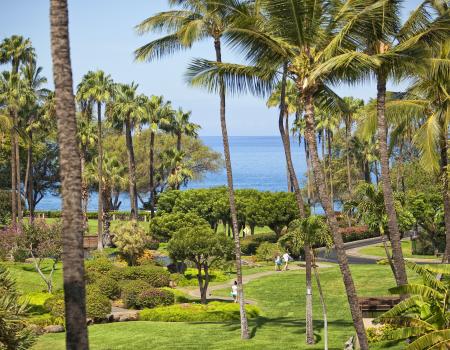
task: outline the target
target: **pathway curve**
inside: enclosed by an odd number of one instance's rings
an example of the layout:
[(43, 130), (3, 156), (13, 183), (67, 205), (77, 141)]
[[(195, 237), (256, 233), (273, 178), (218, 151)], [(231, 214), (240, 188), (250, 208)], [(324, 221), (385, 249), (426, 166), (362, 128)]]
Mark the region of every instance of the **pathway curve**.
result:
[[(212, 295), (214, 291), (226, 289), (231, 289), (234, 279), (228, 281), (220, 284), (210, 285), (208, 288), (208, 299), (218, 300), (225, 301), (233, 301), (233, 297), (221, 296)], [(246, 284), (250, 282), (264, 277), (273, 275), (278, 274), (286, 273), (286, 271), (279, 271), (271, 270), (252, 274), (244, 275), (243, 278), (243, 284)], [(200, 292), (198, 288), (185, 288), (176, 288), (179, 290), (189, 295), (196, 298), (200, 298)], [(297, 262), (289, 264), (289, 271), (295, 271), (302, 270), (305, 268)], [(331, 267), (332, 266), (322, 263), (318, 263), (319, 268)], [(246, 304), (256, 304), (256, 301), (246, 298)]]

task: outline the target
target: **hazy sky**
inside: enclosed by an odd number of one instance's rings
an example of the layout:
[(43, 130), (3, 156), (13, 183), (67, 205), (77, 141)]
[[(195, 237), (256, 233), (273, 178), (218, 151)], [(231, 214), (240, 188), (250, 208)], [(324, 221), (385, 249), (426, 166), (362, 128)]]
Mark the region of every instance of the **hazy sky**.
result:
[[(196, 45), (193, 49), (153, 63), (135, 63), (133, 57), (133, 50), (149, 41), (150, 36), (139, 37), (132, 28), (141, 21), (159, 11), (167, 9), (167, 0), (71, 0), (69, 4), (71, 51), (72, 62), (75, 85), (79, 82), (82, 75), (89, 70), (101, 69), (110, 74), (116, 82), (130, 83), (134, 81), (139, 84), (141, 92), (148, 94), (164, 95), (176, 107), (181, 106), (187, 110), (192, 110), (194, 121), (202, 125), (201, 135), (220, 135), (220, 129), (218, 111), (218, 97), (186, 86), (183, 77), (187, 65), (192, 57), (214, 58), (214, 49), (210, 40)], [(44, 73), (51, 83), (52, 79), (49, 28), (49, 0), (4, 0), (0, 14), (0, 40), (13, 34), (18, 34), (30, 38), (37, 52), (39, 65), (44, 66)], [(268, 110), (265, 106), (265, 101), (248, 96), (243, 96), (238, 98), (229, 98), (227, 116), (228, 120), (229, 134), (234, 136), (257, 135), (278, 135), (276, 109)], [(366, 99), (375, 96), (375, 86), (370, 83), (354, 88), (344, 86), (336, 87), (336, 91), (342, 96), (351, 95)], [(405, 0), (404, 16), (419, 4), (420, 0)], [(238, 59), (226, 50), (223, 55), (224, 62)]]

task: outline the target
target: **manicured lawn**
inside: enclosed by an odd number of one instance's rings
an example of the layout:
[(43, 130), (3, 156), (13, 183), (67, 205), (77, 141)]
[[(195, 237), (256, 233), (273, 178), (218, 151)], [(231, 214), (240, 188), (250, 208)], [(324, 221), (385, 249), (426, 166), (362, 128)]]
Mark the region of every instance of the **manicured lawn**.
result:
[[(376, 244), (378, 245), (374, 245), (362, 248), (358, 251), (362, 254), (370, 255), (375, 256), (386, 257), (386, 254), (384, 248), (382, 244)], [(433, 256), (427, 255), (414, 255), (410, 252), (412, 251), (411, 246), (411, 241), (409, 240), (403, 240), (402, 243), (401, 241), (402, 245), (403, 254), (405, 258), (409, 258), (432, 259), (436, 259), (436, 256), (432, 255)], [(388, 244), (390, 248), (390, 244), (388, 243)]]
[[(317, 344), (313, 346), (304, 346), (304, 304), (305, 282), (303, 271), (290, 271), (279, 273), (250, 282), (245, 288), (246, 296), (256, 301), (263, 312), (263, 316), (249, 324), (253, 339), (243, 342), (239, 338), (239, 323), (226, 324), (216, 323), (179, 323), (137, 322), (96, 325), (89, 328), (91, 350), (108, 349), (323, 349), (322, 315), (317, 293), (314, 296), (315, 329)], [(328, 308), (330, 349), (342, 349), (344, 342), (354, 333), (339, 269), (334, 266), (322, 269), (320, 273)], [(389, 267), (378, 265), (353, 265), (352, 272), (360, 295), (369, 296), (388, 295), (387, 289), (395, 284)], [(64, 334), (49, 334), (41, 337), (33, 349), (37, 350), (52, 349), (56, 350), (64, 348)], [(401, 345), (388, 344), (383, 349), (400, 349)], [(370, 349), (382, 349), (381, 345), (373, 345)], [(228, 295), (229, 290), (223, 290), (222, 294)]]

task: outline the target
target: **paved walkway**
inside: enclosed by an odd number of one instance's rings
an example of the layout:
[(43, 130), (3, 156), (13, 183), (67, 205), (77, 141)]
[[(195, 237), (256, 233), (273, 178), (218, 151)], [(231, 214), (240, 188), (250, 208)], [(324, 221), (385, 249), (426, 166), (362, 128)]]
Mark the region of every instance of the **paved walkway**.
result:
[[(274, 270), (245, 275), (243, 277), (243, 284), (246, 284), (250, 282), (264, 277), (273, 275), (278, 274), (289, 273), (289, 271), (296, 271), (305, 269), (297, 262), (293, 262), (295, 263), (290, 263), (288, 271), (276, 271)], [(208, 286), (208, 299), (227, 301), (233, 301), (233, 297), (223, 296), (219, 296), (213, 295), (214, 290), (215, 291), (226, 289), (231, 289), (234, 279), (229, 280), (229, 281), (219, 284), (212, 285)], [(195, 298), (200, 298), (200, 292), (198, 288), (176, 288), (179, 290)], [(331, 267), (332, 266), (322, 263), (318, 263), (319, 268)], [(246, 298), (246, 303), (251, 304), (255, 304), (257, 303), (253, 300)]]

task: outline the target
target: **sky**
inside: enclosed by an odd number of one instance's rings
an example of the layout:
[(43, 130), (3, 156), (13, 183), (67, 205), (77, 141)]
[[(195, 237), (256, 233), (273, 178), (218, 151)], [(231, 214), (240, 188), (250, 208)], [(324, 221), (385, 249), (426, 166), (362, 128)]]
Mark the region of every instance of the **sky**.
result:
[[(195, 45), (192, 50), (182, 52), (151, 63), (138, 63), (134, 61), (133, 51), (156, 37), (150, 35), (138, 36), (133, 27), (146, 18), (168, 8), (166, 0), (71, 0), (69, 4), (69, 19), (73, 76), (76, 85), (87, 71), (101, 69), (112, 76), (116, 82), (126, 83), (137, 82), (140, 92), (150, 95), (162, 95), (175, 106), (192, 111), (192, 121), (202, 126), (201, 136), (213, 136), (220, 135), (218, 96), (187, 86), (183, 77), (188, 64), (193, 57), (214, 59), (213, 43), (210, 39)], [(49, 0), (7, 0), (3, 2), (0, 14), (0, 39), (16, 34), (30, 38), (36, 50), (39, 65), (44, 68), (43, 74), (49, 79), (49, 87), (52, 87), (49, 17)], [(267, 109), (264, 100), (246, 95), (236, 97), (229, 97), (227, 103), (227, 117), (229, 136), (270, 136), (278, 134), (276, 109)], [(367, 100), (377, 94), (373, 81), (356, 87), (340, 86), (334, 88), (340, 96), (354, 96)], [(419, 4), (420, 0), (404, 0), (403, 17)], [(225, 49), (223, 55), (224, 62), (236, 62), (240, 58)]]

